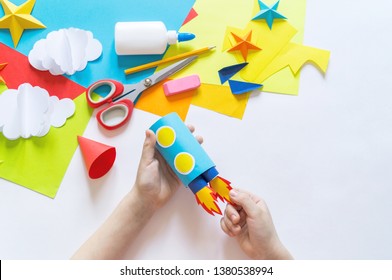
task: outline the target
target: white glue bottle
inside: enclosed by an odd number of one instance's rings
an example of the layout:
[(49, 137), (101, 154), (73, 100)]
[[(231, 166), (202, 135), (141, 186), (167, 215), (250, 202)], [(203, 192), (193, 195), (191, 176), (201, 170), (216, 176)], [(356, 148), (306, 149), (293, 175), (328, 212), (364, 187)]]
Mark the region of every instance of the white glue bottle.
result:
[(164, 53), (168, 45), (176, 44), (178, 42), (192, 40), (196, 36), (191, 33), (178, 33), (173, 30), (167, 30), (163, 22), (157, 21), (150, 21), (148, 22), (118, 22), (115, 26), (115, 47), (117, 55), (135, 55), (156, 54), (160, 54)]

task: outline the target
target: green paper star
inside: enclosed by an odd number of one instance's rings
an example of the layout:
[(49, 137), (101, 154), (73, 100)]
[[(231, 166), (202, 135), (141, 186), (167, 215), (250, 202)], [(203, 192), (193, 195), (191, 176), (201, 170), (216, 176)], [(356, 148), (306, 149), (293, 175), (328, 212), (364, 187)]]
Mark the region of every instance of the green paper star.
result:
[(260, 8), (260, 10), (258, 13), (252, 20), (260, 20), (265, 19), (270, 29), (272, 29), (272, 26), (274, 19), (286, 19), (286, 17), (279, 13), (277, 10), (280, 0), (276, 2), (273, 6), (269, 7), (260, 0), (258, 0)]

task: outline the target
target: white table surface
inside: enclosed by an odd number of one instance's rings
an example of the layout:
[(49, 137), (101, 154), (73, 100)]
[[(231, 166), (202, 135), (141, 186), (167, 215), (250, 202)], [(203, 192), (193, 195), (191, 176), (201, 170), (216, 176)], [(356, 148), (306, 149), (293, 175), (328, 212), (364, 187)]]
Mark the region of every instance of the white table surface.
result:
[[(308, 0), (304, 44), (330, 50), (331, 56), (329, 68), (325, 77), (312, 66), (306, 66), (302, 69), (300, 92), (297, 97), (268, 93), (254, 94), (250, 99), (242, 121), (196, 107), (191, 107), (186, 122), (196, 125), (198, 134), (205, 136), (204, 147), (217, 165), (222, 175), (232, 181), (234, 185), (260, 195), (268, 202), (280, 238), (297, 259), (392, 259), (392, 67), (392, 30), (391, 3), (385, 0), (374, 3), (367, 1), (324, 1)], [(75, 153), (57, 195), (53, 200), (7, 181), (0, 179), (0, 259), (68, 259), (106, 218), (133, 184), (144, 138), (144, 131), (159, 117), (136, 109), (131, 122), (126, 129), (104, 134), (97, 126), (96, 120), (92, 118), (83, 136), (115, 146), (118, 153), (114, 168), (104, 177), (97, 180), (88, 180), (79, 148)], [(196, 204), (190, 191), (181, 188), (169, 203), (155, 215), (130, 248), (126, 257), (140, 259), (239, 259), (246, 258), (235, 242), (221, 231), (218, 217), (209, 216)]]

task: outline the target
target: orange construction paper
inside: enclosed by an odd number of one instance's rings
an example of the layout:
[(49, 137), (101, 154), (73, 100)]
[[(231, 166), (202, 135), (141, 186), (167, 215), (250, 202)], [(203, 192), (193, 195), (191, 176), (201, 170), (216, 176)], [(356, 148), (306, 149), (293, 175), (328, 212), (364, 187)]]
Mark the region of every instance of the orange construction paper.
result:
[(163, 84), (169, 80), (165, 80), (153, 87), (144, 91), (141, 95), (136, 104), (135, 108), (149, 112), (160, 116), (164, 116), (172, 112), (176, 112), (184, 122), (187, 115), (193, 96), (198, 94), (199, 89), (197, 89), (179, 94), (167, 97), (164, 93), (163, 88)]

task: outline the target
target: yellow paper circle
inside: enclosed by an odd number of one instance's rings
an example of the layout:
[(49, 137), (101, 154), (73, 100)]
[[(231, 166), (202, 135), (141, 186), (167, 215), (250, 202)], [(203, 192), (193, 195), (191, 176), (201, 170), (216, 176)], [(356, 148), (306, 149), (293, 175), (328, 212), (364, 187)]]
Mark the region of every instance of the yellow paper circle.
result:
[(174, 160), (174, 165), (177, 171), (181, 174), (186, 175), (192, 172), (193, 168), (194, 170), (195, 162), (194, 158), (191, 154), (184, 152), (182, 152), (177, 155)]
[(164, 148), (170, 147), (170, 146), (174, 144), (176, 138), (176, 134), (173, 128), (168, 126), (164, 126), (160, 128), (159, 128), (156, 133), (157, 137), (157, 141), (160, 146)]

